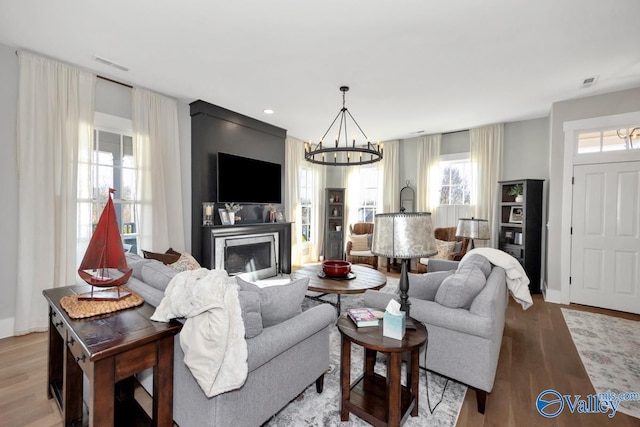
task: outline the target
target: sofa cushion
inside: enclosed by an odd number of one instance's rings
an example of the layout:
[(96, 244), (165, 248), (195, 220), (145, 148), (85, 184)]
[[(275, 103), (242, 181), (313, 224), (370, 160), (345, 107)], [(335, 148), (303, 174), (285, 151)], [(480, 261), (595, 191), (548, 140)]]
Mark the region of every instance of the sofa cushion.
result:
[(464, 268), (460, 268), (451, 275), (443, 280), (435, 296), (435, 301), (444, 306), (452, 308), (462, 308), (469, 309), (474, 299), (480, 292), (486, 284), (486, 278), (480, 268), (476, 266), (471, 266)]
[(143, 258), (136, 254), (127, 253), (126, 258), (128, 267), (133, 270), (131, 275), (138, 280), (142, 280), (142, 266), (149, 262), (153, 262), (153, 260)]
[(245, 338), (251, 338), (257, 336), (262, 332), (263, 329), (260, 300), (260, 296), (258, 292), (239, 290), (238, 295), (241, 309), (241, 313), (245, 329)]
[(436, 242), (438, 253), (430, 258), (437, 259), (447, 259), (450, 254), (452, 253), (456, 243), (455, 241), (445, 241), (436, 239)]
[(409, 278), (409, 285), (408, 296), (424, 300), (434, 301), (437, 292), (444, 279), (445, 279), (455, 273), (452, 269), (451, 271), (446, 271), (427, 273), (422, 274), (410, 273), (408, 274)]
[(171, 264), (175, 262), (180, 258), (180, 254), (175, 252), (170, 248), (169, 250), (174, 252), (172, 253), (157, 253), (149, 251), (142, 250), (144, 258), (150, 259), (154, 259), (160, 261), (165, 264)]
[(302, 312), (302, 303), (308, 287), (309, 278), (303, 278), (295, 280), (286, 285), (281, 285), (269, 286), (261, 288), (252, 283), (246, 281), (240, 277), (236, 279), (241, 291), (249, 291), (258, 293), (260, 297), (260, 304), (263, 328), (275, 325), (295, 316)]
[(491, 272), (492, 268), (492, 264), (488, 261), (486, 257), (478, 254), (470, 254), (462, 259), (458, 265), (458, 269), (468, 267), (475, 266), (481, 269), (486, 279)]
[(178, 271), (171, 267), (156, 261), (146, 263), (142, 267), (142, 281), (155, 288), (164, 292), (169, 283), (178, 272)]
[(197, 260), (190, 254), (186, 252), (181, 254), (179, 259), (175, 262), (169, 265), (169, 266), (173, 268), (179, 272), (190, 270), (195, 270), (201, 268), (201, 267)]

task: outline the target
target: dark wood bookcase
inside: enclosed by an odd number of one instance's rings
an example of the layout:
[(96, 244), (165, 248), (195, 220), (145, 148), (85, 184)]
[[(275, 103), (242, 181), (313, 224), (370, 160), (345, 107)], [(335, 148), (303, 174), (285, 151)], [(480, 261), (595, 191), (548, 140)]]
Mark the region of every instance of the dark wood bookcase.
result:
[(340, 260), (344, 259), (344, 253), (345, 213), (345, 188), (325, 188), (325, 216), (324, 239), (324, 259)]
[[(499, 207), (500, 215), (499, 238), (499, 249), (510, 254), (520, 262), (531, 282), (529, 288), (531, 293), (540, 293), (541, 251), (542, 229), (542, 201), (544, 180), (526, 179), (519, 180), (500, 181), (500, 196)], [(522, 200), (516, 201), (516, 196), (510, 194), (512, 188), (519, 184), (523, 187)]]

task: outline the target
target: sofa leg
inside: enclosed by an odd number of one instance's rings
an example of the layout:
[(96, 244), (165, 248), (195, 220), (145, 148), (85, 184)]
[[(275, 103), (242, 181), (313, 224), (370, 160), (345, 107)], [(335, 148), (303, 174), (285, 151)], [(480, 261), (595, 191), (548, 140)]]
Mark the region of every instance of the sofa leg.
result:
[(477, 398), (477, 408), (479, 413), (484, 414), (485, 412), (487, 396), (487, 392), (483, 390), (477, 389), (475, 389), (476, 394)]
[(316, 381), (316, 389), (317, 393), (322, 393), (323, 389), (324, 381), (324, 374), (322, 374)]

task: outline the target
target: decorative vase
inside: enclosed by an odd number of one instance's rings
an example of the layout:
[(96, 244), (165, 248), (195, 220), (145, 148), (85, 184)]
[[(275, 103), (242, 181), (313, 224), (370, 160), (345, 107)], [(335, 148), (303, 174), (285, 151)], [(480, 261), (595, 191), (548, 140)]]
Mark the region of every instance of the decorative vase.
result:
[(235, 212), (228, 212), (229, 219), (229, 223), (232, 225), (234, 225), (235, 221)]
[(518, 203), (522, 203), (524, 199), (523, 200), (523, 195), (517, 195), (515, 198), (515, 202)]

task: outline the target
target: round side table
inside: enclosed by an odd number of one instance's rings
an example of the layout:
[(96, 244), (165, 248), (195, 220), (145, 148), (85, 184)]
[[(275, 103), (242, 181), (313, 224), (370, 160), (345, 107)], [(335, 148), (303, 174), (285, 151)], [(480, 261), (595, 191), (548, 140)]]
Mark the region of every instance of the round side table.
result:
[[(341, 335), (341, 421), (347, 421), (351, 413), (374, 425), (398, 426), (405, 421), (409, 414), (414, 417), (418, 415), (419, 354), (421, 347), (428, 342), (428, 332), (422, 323), (415, 321), (416, 330), (407, 329), (402, 340), (384, 337), (382, 322), (376, 327), (357, 327), (345, 314), (339, 318), (337, 325)], [(351, 346), (352, 342), (365, 348), (363, 375), (350, 384), (351, 366)], [(374, 372), (377, 351), (387, 354), (387, 378)], [(402, 354), (406, 352), (410, 354), (407, 363), (407, 375), (406, 386), (401, 385), (401, 376)]]

